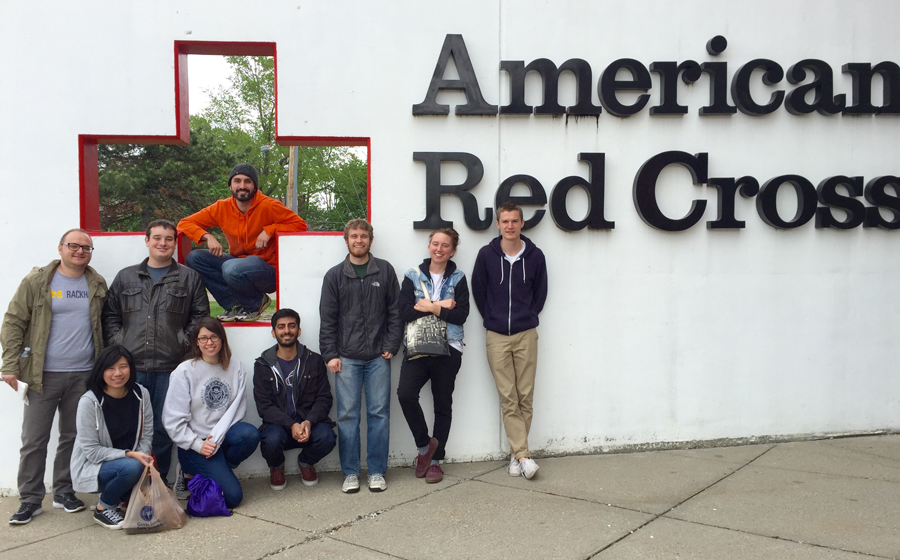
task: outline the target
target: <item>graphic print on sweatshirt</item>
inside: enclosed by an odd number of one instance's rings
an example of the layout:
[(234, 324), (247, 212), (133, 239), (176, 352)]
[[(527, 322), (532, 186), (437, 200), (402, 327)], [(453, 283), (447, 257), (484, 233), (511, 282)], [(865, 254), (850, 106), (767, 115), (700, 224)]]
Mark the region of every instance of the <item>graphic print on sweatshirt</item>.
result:
[(202, 395), (204, 402), (209, 409), (214, 410), (224, 409), (228, 406), (231, 400), (232, 390), (230, 386), (219, 378), (211, 378), (204, 383)]

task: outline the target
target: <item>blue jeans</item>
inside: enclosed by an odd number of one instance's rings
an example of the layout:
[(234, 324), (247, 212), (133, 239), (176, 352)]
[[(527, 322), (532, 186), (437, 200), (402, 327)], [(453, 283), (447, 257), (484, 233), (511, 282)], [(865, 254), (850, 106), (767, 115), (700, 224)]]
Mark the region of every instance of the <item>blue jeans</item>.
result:
[(290, 430), (282, 426), (273, 424), (265, 424), (260, 432), (260, 451), (270, 468), (281, 467), (285, 461), (284, 451), (298, 448), (303, 449), (298, 456), (298, 464), (301, 462), (308, 465), (314, 465), (331, 452), (336, 444), (336, 436), (333, 428), (325, 422), (321, 422), (312, 427), (309, 440), (304, 443), (299, 443), (291, 437)]
[(134, 487), (138, 482), (145, 468), (139, 460), (125, 457), (102, 463), (98, 476), (99, 487), (101, 492), (99, 500), (99, 504), (105, 509), (115, 509), (119, 503), (128, 499)]
[(391, 375), (390, 361), (379, 357), (367, 361), (341, 357), (341, 372), (335, 375), (335, 385), (340, 464), (344, 475), (360, 475), (360, 416), (362, 391), (365, 390), (367, 421), (367, 469), (369, 474), (386, 474), (389, 445), (389, 431)]
[(260, 257), (253, 255), (239, 258), (226, 254), (220, 257), (212, 255), (208, 250), (193, 250), (186, 256), (186, 265), (199, 273), (204, 283), (220, 306), (227, 311), (239, 304), (246, 310), (254, 310), (259, 308), (265, 295), (276, 290), (276, 270)]
[(149, 392), (154, 421), (154, 427), (152, 445), (152, 449), (155, 456), (158, 470), (164, 482), (168, 483), (167, 476), (171, 466), (173, 444), (162, 422), (163, 409), (169, 384), (169, 372), (144, 372), (138, 371), (136, 377), (137, 383), (143, 386)]
[(178, 448), (178, 457), (184, 472), (190, 475), (200, 474), (217, 482), (221, 486), (227, 508), (234, 508), (242, 502), (243, 495), (240, 483), (233, 473), (233, 469), (250, 456), (255, 450), (259, 442), (259, 431), (249, 423), (239, 421), (230, 428), (216, 453), (212, 457), (207, 458), (193, 450)]

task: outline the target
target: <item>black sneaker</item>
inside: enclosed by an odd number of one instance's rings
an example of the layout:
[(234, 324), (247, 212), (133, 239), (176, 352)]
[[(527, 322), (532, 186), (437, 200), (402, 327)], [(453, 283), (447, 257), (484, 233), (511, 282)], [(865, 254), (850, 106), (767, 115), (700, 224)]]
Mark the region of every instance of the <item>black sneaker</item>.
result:
[(102, 511), (98, 510), (94, 512), (94, 519), (96, 523), (108, 529), (121, 529), (124, 522), (124, 518), (117, 509), (106, 509)]
[(68, 513), (74, 513), (85, 509), (85, 505), (84, 502), (77, 498), (73, 492), (70, 492), (53, 496), (53, 507), (63, 509)]
[(42, 509), (41, 504), (29, 503), (21, 503), (19, 509), (11, 517), (8, 524), (17, 525), (26, 524), (30, 522), (33, 517), (42, 513)]

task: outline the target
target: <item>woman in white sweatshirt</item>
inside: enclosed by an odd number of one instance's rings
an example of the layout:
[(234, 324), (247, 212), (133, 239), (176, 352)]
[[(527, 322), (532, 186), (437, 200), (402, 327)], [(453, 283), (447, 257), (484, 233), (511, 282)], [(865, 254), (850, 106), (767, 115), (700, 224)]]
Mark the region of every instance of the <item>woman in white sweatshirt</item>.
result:
[(242, 502), (243, 495), (240, 483), (233, 473), (234, 469), (254, 452), (259, 442), (259, 431), (252, 425), (242, 421), (246, 411), (246, 376), (239, 361), (233, 360), (223, 327), (216, 318), (203, 317), (192, 334), (192, 358), (180, 364), (171, 374), (162, 420), (167, 433), (178, 448), (178, 459), (186, 479), (199, 473), (221, 485), (227, 508), (234, 508)]

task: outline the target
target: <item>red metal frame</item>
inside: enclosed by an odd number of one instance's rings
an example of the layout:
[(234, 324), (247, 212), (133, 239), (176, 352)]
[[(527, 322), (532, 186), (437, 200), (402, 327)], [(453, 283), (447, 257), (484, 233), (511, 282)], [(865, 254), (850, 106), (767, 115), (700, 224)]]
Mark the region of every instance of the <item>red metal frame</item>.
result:
[[(274, 60), (275, 90), (275, 140), (279, 145), (295, 146), (367, 146), (367, 218), (371, 223), (371, 138), (365, 137), (278, 136), (278, 65), (276, 42), (174, 41), (175, 88), (174, 92), (176, 133), (172, 135), (126, 135), (78, 134), (80, 226), (94, 235), (106, 236), (127, 235), (143, 235), (143, 232), (100, 232), (99, 205), (98, 144), (189, 144), (190, 140), (187, 55), (251, 56), (272, 56)], [(184, 257), (190, 249), (190, 240), (179, 233), (178, 238), (179, 260), (183, 262)], [(303, 232), (298, 235), (342, 235), (342, 232)], [(230, 323), (226, 326), (257, 326), (262, 323)], [(280, 286), (275, 296), (280, 302)]]

